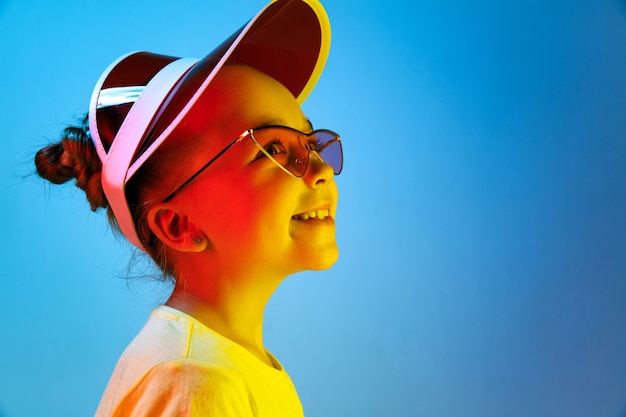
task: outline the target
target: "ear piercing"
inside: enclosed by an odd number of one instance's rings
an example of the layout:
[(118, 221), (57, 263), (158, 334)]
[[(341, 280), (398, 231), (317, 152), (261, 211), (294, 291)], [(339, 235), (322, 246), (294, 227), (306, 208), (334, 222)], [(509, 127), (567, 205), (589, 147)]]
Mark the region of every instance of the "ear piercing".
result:
[(200, 237), (194, 237), (192, 241), (195, 246), (200, 246), (202, 243), (202, 238)]

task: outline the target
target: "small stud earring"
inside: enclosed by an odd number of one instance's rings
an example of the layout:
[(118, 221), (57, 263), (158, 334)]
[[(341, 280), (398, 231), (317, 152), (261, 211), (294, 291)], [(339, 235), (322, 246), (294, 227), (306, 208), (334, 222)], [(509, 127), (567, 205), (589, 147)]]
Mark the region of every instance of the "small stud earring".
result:
[(197, 237), (193, 238), (193, 244), (196, 246), (200, 246), (202, 243), (202, 238), (200, 237)]

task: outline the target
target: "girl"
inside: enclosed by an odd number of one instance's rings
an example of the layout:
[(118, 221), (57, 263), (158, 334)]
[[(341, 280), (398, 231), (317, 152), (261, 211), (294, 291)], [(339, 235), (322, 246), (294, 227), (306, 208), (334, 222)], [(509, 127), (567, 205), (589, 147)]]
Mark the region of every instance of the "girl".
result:
[(330, 26), (323, 7), (315, 0), (277, 0), (269, 5), (239, 31), (201, 61), (140, 52), (121, 57), (106, 70), (94, 89), (89, 113), (82, 126), (66, 128), (59, 142), (40, 149), (35, 158), (38, 174), (56, 184), (75, 178), (77, 186), (84, 190), (93, 209), (106, 208), (112, 223), (135, 245), (150, 255), (166, 276), (174, 280), (174, 289), (166, 304), (155, 309), (145, 325), (120, 358), (98, 408), (96, 416), (303, 416), (297, 393), (280, 363), (264, 347), (262, 330), (265, 305), (283, 279), (296, 271), (328, 269), (339, 256), (334, 233), (338, 191), (333, 177), (342, 170), (342, 150), (338, 135), (328, 130), (315, 130), (299, 107), (320, 77), (329, 49)]

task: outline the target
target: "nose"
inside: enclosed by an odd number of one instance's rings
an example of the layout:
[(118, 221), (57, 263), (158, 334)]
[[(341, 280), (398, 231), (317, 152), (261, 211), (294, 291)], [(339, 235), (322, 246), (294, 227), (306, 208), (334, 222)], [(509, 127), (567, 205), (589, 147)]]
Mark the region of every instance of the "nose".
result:
[(315, 151), (310, 151), (309, 156), (309, 161), (308, 166), (303, 178), (308, 187), (315, 188), (331, 181), (334, 176), (334, 170), (330, 165), (324, 162), (319, 154)]

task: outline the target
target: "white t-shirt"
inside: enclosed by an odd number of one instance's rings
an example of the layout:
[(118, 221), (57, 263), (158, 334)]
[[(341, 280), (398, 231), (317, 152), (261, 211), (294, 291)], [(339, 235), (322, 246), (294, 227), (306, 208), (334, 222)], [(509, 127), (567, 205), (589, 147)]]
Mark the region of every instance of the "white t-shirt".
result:
[(268, 366), (244, 348), (208, 328), (190, 316), (167, 306), (161, 306), (154, 310), (142, 330), (127, 348), (119, 360), (99, 405), (95, 417), (116, 416), (164, 416), (303, 417), (303, 410), (296, 391), (290, 378), (278, 361), (270, 355), (276, 367)]

